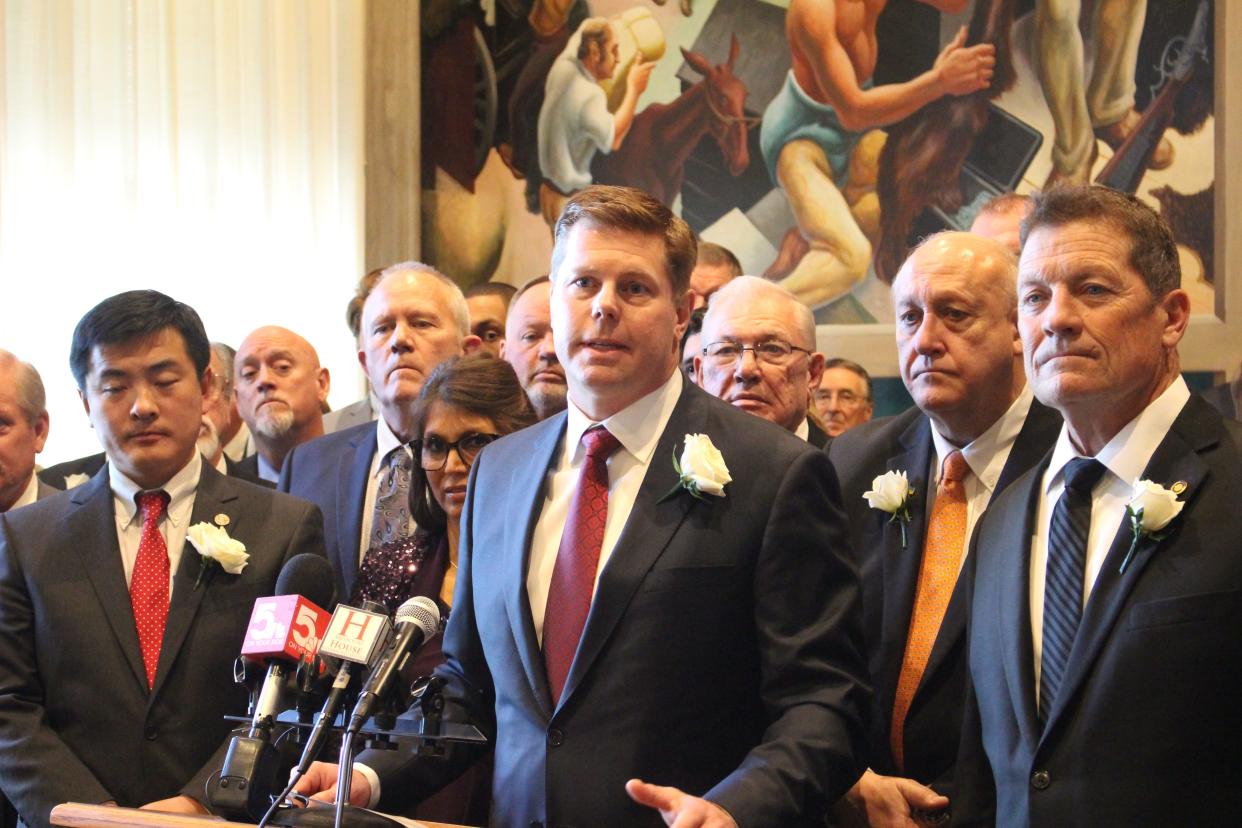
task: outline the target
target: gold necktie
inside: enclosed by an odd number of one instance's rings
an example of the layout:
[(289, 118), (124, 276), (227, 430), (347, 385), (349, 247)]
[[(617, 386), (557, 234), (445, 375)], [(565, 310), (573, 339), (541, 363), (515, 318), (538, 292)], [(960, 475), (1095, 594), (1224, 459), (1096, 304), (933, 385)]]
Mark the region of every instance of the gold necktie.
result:
[(966, 540), (967, 508), (963, 479), (970, 469), (961, 452), (955, 450), (944, 459), (935, 501), (928, 524), (907, 641), (895, 695), (890, 732), (890, 744), (897, 767), (904, 768), (904, 727), (905, 719), (923, 674), (958, 577)]

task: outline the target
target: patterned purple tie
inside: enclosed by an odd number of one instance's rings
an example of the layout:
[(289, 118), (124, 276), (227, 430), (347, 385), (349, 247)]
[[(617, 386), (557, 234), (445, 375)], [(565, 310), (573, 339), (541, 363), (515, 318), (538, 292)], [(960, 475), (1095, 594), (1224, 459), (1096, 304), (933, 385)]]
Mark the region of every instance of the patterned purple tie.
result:
[(581, 468), (577, 489), (571, 502), (553, 573), (544, 617), (543, 648), (546, 670), (553, 703), (559, 702), (590, 609), (607, 516), (609, 483), (607, 460), (620, 446), (619, 441), (602, 426), (586, 431), (581, 438), (587, 452)]

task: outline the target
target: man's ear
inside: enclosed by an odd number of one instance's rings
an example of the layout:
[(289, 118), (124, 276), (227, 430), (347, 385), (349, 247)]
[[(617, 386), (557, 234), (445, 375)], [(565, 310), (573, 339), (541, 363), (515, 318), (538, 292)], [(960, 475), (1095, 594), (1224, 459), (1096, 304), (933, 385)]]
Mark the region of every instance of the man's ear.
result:
[(462, 355), (470, 355), (478, 352), (482, 344), (481, 338), (474, 334), (470, 334), (463, 338), (462, 343)]
[(45, 411), (33, 422), (33, 429), (35, 434), (34, 445), (34, 450), (36, 454), (40, 453), (43, 449), (49, 433), (50, 427), (50, 415)]
[(808, 369), (808, 387), (813, 398), (814, 391), (819, 385), (823, 373), (825, 369), (826, 358), (824, 354), (819, 352), (814, 352), (809, 356)]
[(1188, 294), (1180, 288), (1169, 291), (1159, 300), (1159, 304), (1166, 316), (1166, 321), (1162, 338), (1164, 346), (1170, 349), (1175, 348), (1186, 332), (1190, 315), (1190, 302)]
[(330, 375), (329, 370), (325, 367), (321, 367), (317, 374), (318, 398), (322, 404), (327, 399), (330, 389)]

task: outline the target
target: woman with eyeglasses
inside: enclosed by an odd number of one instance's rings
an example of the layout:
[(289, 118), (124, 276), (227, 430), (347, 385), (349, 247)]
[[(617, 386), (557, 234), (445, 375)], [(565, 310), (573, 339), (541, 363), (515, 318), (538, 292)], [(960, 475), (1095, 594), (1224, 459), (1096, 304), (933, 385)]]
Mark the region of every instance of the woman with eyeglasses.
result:
[[(479, 451), (495, 439), (535, 423), (538, 419), (510, 364), (487, 355), (447, 359), (431, 372), (413, 406), (416, 435), (410, 490), (410, 511), (418, 528), (411, 536), (370, 549), (362, 562), (352, 604), (368, 599), (382, 604), (390, 614), (409, 598), (421, 595), (437, 601), (443, 620), (449, 616), (456, 581), (460, 520), (470, 468)], [(412, 816), (452, 823), (485, 824), (491, 769), (478, 765), (458, 780), (419, 805)], [(400, 672), (406, 681), (428, 674), (443, 660), (440, 632), (421, 647)]]

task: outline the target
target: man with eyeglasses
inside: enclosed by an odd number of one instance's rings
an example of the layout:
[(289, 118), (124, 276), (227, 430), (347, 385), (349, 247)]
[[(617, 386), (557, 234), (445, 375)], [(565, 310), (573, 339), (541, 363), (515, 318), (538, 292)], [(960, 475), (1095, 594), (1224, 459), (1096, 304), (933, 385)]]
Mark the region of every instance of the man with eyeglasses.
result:
[(818, 385), (812, 395), (812, 403), (825, 424), (825, 430), (830, 438), (834, 438), (855, 427), (871, 420), (874, 408), (869, 374), (861, 365), (850, 360), (838, 357), (827, 360)]
[(740, 409), (770, 421), (822, 449), (830, 436), (808, 419), (810, 392), (819, 382), (824, 366), (825, 356), (815, 351), (815, 326), (810, 310), (788, 291), (764, 279), (745, 275), (730, 282), (715, 293), (703, 320), (700, 355), (696, 358), (697, 382), (703, 389)]
[[(826, 810), (861, 774), (867, 693), (857, 621), (857, 585), (834, 476), (826, 455), (771, 424), (742, 414), (682, 379), (678, 344), (691, 312), (689, 277), (695, 258), (695, 239), (686, 223), (649, 195), (629, 188), (592, 186), (571, 197), (556, 226), (551, 283), (552, 330), (568, 383), (568, 411), (495, 441), (475, 460), (462, 518), (458, 584), (444, 642), (445, 720), (470, 720), (487, 736), (494, 763), (490, 825), (716, 828), (822, 826)], [(400, 751), (368, 751), (359, 758), (373, 774), (354, 773), (350, 799), (393, 812), (435, 790), (487, 752), (475, 745), (453, 745), (442, 758), (423, 759)], [(298, 787), (331, 798), (337, 770), (317, 764)]]
[[(1017, 327), (1016, 260), (1002, 244), (976, 235), (956, 232), (933, 235), (914, 250), (892, 283), (900, 374), (917, 407), (899, 415), (863, 424), (832, 440), (828, 452), (838, 473), (863, 582), (864, 627), (874, 690), (871, 766), (838, 808), (869, 825), (910, 824), (933, 813), (942, 816), (956, 798), (953, 784), (969, 676), (966, 655), (966, 631), (974, 558), (966, 554), (968, 539), (982, 512), (1005, 487), (1034, 465), (1056, 441), (1061, 417), (1035, 400), (1026, 382)], [(896, 498), (875, 505), (863, 495), (887, 490), (879, 476), (905, 474), (906, 484), (892, 486)]]

